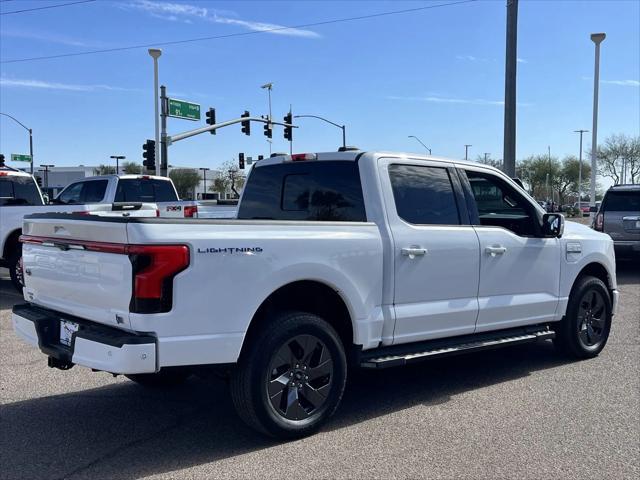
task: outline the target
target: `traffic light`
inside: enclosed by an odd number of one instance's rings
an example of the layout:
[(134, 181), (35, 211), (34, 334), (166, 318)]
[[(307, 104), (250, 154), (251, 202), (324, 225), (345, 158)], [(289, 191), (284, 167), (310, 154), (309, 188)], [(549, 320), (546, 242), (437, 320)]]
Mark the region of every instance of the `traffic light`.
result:
[(0, 154), (0, 167), (4, 167), (5, 165), (5, 156), (2, 154)]
[(242, 152), (238, 154), (239, 168), (239, 169), (243, 170), (245, 167), (245, 156)]
[(269, 122), (265, 123), (264, 126), (264, 135), (269, 138), (272, 138), (272, 125), (269, 118)]
[[(206, 123), (209, 125), (215, 125), (216, 121), (216, 113), (214, 108), (209, 108), (209, 109), (206, 113)], [(216, 134), (216, 130), (211, 130), (210, 133), (214, 135)]]
[[(286, 126), (285, 124), (284, 131), (284, 138), (289, 141), (291, 142), (292, 141), (293, 131), (293, 127), (291, 126)], [(287, 124), (292, 124), (292, 114), (290, 111), (284, 118), (284, 123)]]
[(154, 140), (147, 140), (143, 146), (143, 164), (148, 171), (155, 171), (156, 167), (155, 148), (156, 144)]
[[(246, 135), (250, 135), (250, 120), (246, 120), (241, 122), (242, 128), (242, 132)], [(245, 111), (241, 116), (242, 117), (250, 117), (250, 115), (249, 111)]]
[(42, 188), (42, 177), (38, 176), (35, 176), (36, 181), (39, 188)]
[(262, 155), (258, 155), (258, 161), (263, 160), (264, 158), (264, 156)]

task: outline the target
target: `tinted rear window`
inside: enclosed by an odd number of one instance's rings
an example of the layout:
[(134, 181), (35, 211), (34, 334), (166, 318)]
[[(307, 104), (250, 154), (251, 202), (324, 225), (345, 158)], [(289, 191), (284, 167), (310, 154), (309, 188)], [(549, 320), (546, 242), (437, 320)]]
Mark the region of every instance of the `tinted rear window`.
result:
[(169, 202), (178, 200), (177, 196), (170, 181), (166, 181), (153, 179), (119, 179), (115, 198), (115, 202), (146, 202), (150, 203), (157, 202)]
[(238, 219), (249, 219), (340, 221), (366, 221), (366, 216), (358, 167), (354, 161), (312, 161), (308, 162), (291, 162), (254, 168), (247, 182), (238, 213)]
[(35, 183), (31, 177), (23, 176), (6, 176), (0, 178), (0, 205), (5, 206), (24, 206), (41, 205), (43, 204)]
[(638, 191), (611, 191), (607, 193), (604, 202), (603, 211), (610, 211), (640, 212), (640, 190)]

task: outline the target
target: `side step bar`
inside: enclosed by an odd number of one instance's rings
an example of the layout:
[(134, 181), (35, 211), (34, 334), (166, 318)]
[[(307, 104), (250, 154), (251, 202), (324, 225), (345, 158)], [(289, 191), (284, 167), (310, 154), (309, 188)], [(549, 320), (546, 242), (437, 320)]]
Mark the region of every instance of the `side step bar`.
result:
[(534, 330), (530, 328), (505, 330), (486, 334), (469, 335), (442, 340), (436, 340), (404, 345), (386, 347), (362, 353), (360, 366), (364, 368), (384, 368), (400, 366), (433, 358), (474, 352), (502, 347), (527, 343), (532, 343), (555, 338), (555, 332), (543, 327)]

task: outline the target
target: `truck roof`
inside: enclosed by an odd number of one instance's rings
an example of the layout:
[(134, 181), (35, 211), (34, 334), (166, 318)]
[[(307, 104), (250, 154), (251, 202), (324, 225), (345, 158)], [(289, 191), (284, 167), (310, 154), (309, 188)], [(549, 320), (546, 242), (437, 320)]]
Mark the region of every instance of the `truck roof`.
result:
[(0, 167), (0, 176), (17, 176), (28, 177), (32, 176), (29, 173), (16, 169), (9, 167), (3, 166), (5, 167)]
[[(455, 159), (444, 157), (420, 154), (409, 152), (374, 151), (351, 150), (344, 152), (323, 152), (309, 153), (316, 156), (315, 161), (334, 161), (338, 160), (349, 161), (354, 161), (364, 155), (374, 158), (389, 156), (392, 157), (405, 157), (414, 160), (423, 160), (433, 162), (451, 163), (463, 165), (476, 166), (481, 166), (490, 170), (500, 172), (500, 170), (488, 165), (473, 161)], [(292, 156), (288, 154), (278, 154), (266, 159), (260, 160), (256, 163), (256, 166), (263, 166), (291, 161)], [(293, 154), (294, 159), (298, 155), (309, 155), (301, 153), (302, 154)]]
[(109, 174), (107, 175), (100, 175), (88, 177), (84, 178), (78, 181), (101, 179), (109, 179), (113, 178), (122, 179), (132, 179), (145, 178), (157, 180), (168, 181), (171, 179), (167, 177), (143, 174), (123, 174), (119, 175), (113, 174)]

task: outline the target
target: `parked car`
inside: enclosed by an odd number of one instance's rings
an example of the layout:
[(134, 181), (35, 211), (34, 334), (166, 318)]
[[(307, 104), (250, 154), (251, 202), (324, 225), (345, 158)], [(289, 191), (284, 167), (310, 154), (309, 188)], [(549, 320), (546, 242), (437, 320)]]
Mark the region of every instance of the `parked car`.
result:
[(617, 256), (635, 256), (640, 255), (640, 185), (614, 185), (608, 189), (597, 211), (592, 227), (596, 230), (608, 234), (613, 240)]
[(181, 201), (171, 179), (166, 177), (146, 175), (105, 175), (103, 176), (89, 177), (70, 184), (54, 199), (52, 203), (68, 205), (91, 204), (133, 203), (153, 203), (157, 205), (159, 217), (196, 217), (198, 210), (197, 203), (193, 201)]
[(589, 202), (581, 201), (583, 202), (575, 202), (573, 206), (576, 211), (580, 211), (582, 214), (582, 216), (588, 216), (590, 212), (590, 206)]
[(0, 172), (0, 266), (8, 268), (12, 282), (16, 289), (22, 293), (23, 280), (20, 262), (22, 246), (18, 239), (22, 233), (23, 216), (35, 213), (56, 212), (74, 212), (80, 214), (89, 214), (102, 216), (151, 217), (159, 216), (158, 206), (154, 203), (130, 202), (91, 204), (60, 203), (47, 205), (35, 179), (29, 174), (13, 168), (2, 166)]
[(348, 366), (375, 369), (399, 366), (437, 357), (552, 339), (561, 351), (576, 358), (593, 358), (605, 347), (618, 299), (613, 243), (609, 236), (545, 211), (520, 187), (498, 169), (476, 163), (390, 153), (352, 151), (277, 156), (257, 162), (248, 177), (235, 219), (108, 218), (60, 214), (32, 215), (24, 221), (25, 304), (13, 307), (13, 325), (18, 336), (48, 356), (50, 366), (69, 370), (74, 364), (125, 376), (143, 385), (176, 384), (196, 372), (211, 368), (229, 377), (231, 397), (240, 417), (260, 432), (280, 438), (300, 437), (316, 431), (338, 407), (345, 388)]

